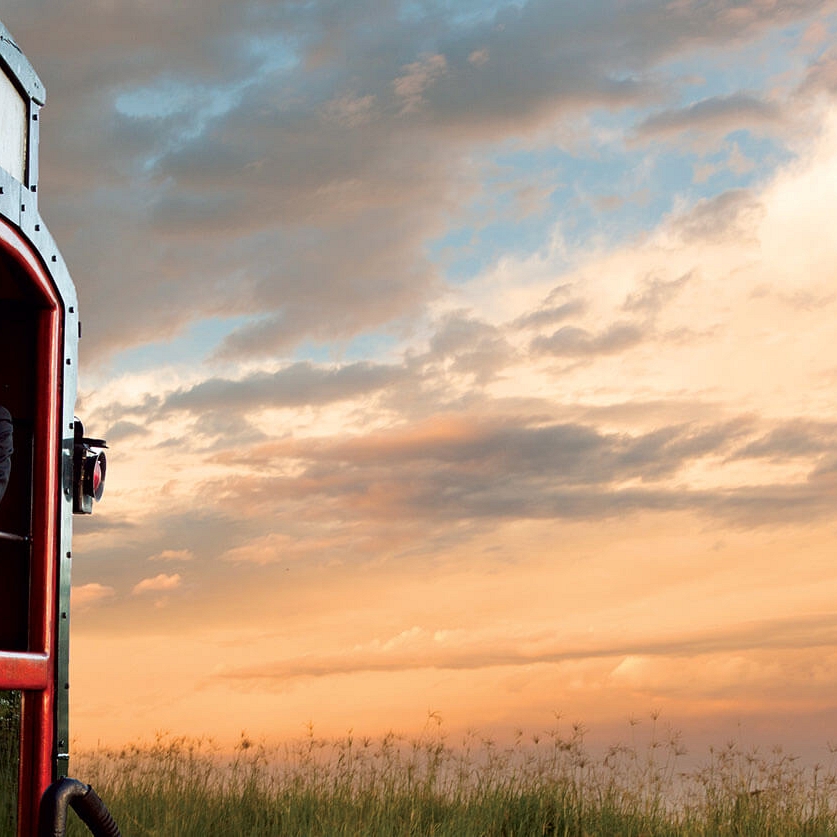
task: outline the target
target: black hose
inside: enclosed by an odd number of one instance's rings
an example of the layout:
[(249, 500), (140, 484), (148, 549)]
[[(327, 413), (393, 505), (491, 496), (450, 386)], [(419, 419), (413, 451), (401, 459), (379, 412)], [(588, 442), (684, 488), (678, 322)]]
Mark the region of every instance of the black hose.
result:
[(92, 787), (74, 779), (64, 778), (52, 784), (44, 793), (40, 806), (38, 837), (65, 837), (67, 822), (68, 807), (71, 806), (95, 837), (121, 837), (119, 829), (106, 807)]

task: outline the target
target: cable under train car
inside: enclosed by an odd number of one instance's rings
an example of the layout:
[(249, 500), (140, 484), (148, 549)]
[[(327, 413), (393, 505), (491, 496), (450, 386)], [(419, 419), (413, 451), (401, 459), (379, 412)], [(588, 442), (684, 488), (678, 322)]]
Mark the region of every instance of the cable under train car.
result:
[(89, 514), (103, 492), (106, 467), (103, 440), (88, 439), (75, 413), (80, 325), (76, 290), (59, 251), (38, 212), (38, 157), (39, 113), (45, 102), (45, 87), (4, 26), (0, 22), (0, 837), (62, 837), (71, 806), (95, 835), (118, 836), (119, 830), (101, 800), (88, 785), (68, 777), (69, 619), (73, 514)]

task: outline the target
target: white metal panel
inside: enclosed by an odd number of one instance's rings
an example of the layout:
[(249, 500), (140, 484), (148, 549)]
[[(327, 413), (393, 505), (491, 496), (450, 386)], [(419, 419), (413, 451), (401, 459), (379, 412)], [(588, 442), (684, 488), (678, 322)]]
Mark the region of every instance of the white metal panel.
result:
[(24, 182), (26, 165), (27, 109), (25, 101), (16, 88), (4, 73), (0, 72), (0, 166), (21, 182)]

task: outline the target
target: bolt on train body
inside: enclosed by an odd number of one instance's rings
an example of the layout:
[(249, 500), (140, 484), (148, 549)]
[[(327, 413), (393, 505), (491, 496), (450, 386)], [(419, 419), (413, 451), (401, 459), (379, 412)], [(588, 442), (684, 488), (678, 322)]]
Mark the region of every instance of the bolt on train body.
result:
[(68, 657), (73, 514), (90, 514), (104, 487), (106, 464), (103, 441), (85, 438), (83, 426), (74, 414), (77, 386), (78, 346), (81, 329), (76, 291), (60, 252), (38, 212), (38, 155), (39, 113), (46, 100), (43, 84), (4, 26), (0, 22), (0, 837), (63, 836), (71, 805), (94, 834), (114, 837), (120, 833), (101, 800), (89, 786), (68, 777), (69, 709)]

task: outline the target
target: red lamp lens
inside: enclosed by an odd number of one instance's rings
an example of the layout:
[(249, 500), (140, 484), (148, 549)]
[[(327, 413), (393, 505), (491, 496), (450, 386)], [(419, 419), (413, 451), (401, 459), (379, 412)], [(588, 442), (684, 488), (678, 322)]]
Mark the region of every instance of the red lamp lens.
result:
[(88, 460), (88, 491), (96, 501), (101, 500), (104, 490), (107, 467), (106, 458), (104, 452), (99, 452), (95, 454), (91, 454)]

